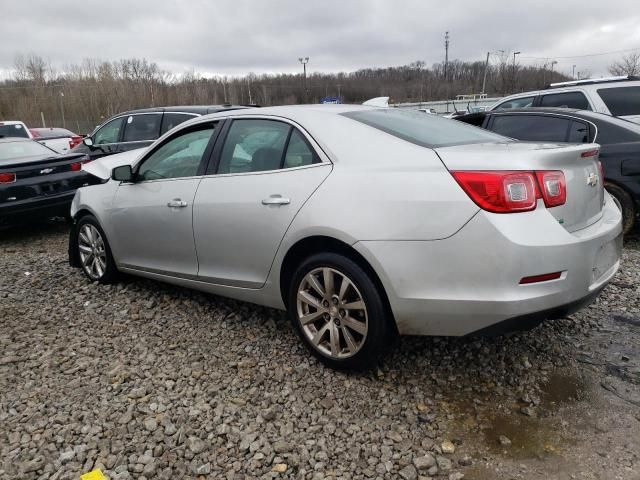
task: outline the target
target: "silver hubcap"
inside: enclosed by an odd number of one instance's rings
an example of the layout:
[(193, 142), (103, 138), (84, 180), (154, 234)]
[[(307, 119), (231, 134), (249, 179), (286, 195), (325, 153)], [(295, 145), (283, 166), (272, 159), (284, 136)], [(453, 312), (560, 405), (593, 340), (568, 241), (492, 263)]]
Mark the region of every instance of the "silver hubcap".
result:
[(297, 296), (297, 314), (304, 333), (314, 347), (324, 355), (334, 358), (345, 358), (353, 356), (360, 350), (366, 339), (368, 327), (368, 322), (366, 306), (359, 291), (353, 283), (347, 276), (332, 268), (324, 267), (314, 269), (305, 276), (299, 286)]
[(100, 232), (92, 224), (84, 224), (79, 231), (78, 244), (80, 259), (84, 270), (90, 278), (97, 280), (101, 278), (106, 270), (106, 264), (107, 260), (104, 242)]

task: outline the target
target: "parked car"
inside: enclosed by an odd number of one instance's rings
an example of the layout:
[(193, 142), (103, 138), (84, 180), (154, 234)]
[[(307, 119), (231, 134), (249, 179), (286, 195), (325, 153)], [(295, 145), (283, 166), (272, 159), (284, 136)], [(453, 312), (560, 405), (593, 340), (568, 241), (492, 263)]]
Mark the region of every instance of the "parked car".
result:
[(18, 221), (31, 220), (49, 216), (68, 216), (71, 202), (77, 188), (95, 183), (98, 179), (81, 170), (81, 166), (89, 160), (85, 154), (59, 154), (44, 145), (31, 139), (10, 137), (12, 138), (0, 138), (0, 224), (9, 224)]
[(484, 128), (505, 136), (525, 141), (585, 143), (600, 143), (600, 160), (604, 169), (605, 187), (612, 196), (619, 202), (623, 216), (623, 229), (626, 234), (633, 229), (640, 207), (640, 125), (607, 115), (588, 111), (560, 109), (546, 109), (534, 108), (495, 111), (468, 115), (455, 118), (457, 120)]
[(2, 121), (0, 124), (0, 138), (27, 138), (36, 140), (51, 149), (59, 153), (66, 153), (81, 141), (81, 137), (65, 129), (57, 128), (35, 128), (29, 129), (22, 121)]
[(593, 111), (623, 118), (640, 124), (640, 77), (632, 76), (602, 78), (571, 81), (551, 84), (546, 90), (526, 92), (505, 97), (488, 109), (493, 111), (531, 107), (559, 107)]
[(211, 106), (183, 106), (148, 108), (128, 111), (120, 113), (108, 119), (94, 130), (91, 134), (84, 138), (82, 143), (74, 148), (72, 152), (87, 154), (92, 160), (109, 155), (142, 148), (149, 146), (162, 135), (184, 121), (203, 115), (223, 111), (246, 108), (248, 106), (228, 105), (215, 105)]
[(81, 143), (83, 137), (63, 128), (49, 127), (44, 128), (30, 128), (29, 131), (34, 139), (59, 153), (65, 153)]
[(564, 146), (521, 143), (457, 122), (415, 111), (347, 105), (315, 105), (229, 111), (187, 121), (143, 151), (123, 153), (83, 167), (105, 182), (78, 190), (70, 211), (74, 219), (69, 248), (71, 266), (80, 267), (91, 281), (113, 283), (121, 271), (285, 310), (307, 348), (330, 367), (371, 367), (395, 334), (456, 335), (531, 327), (546, 318), (562, 317), (590, 302), (618, 270), (621, 246), (621, 213), (603, 188), (598, 167), (598, 147), (592, 144)]

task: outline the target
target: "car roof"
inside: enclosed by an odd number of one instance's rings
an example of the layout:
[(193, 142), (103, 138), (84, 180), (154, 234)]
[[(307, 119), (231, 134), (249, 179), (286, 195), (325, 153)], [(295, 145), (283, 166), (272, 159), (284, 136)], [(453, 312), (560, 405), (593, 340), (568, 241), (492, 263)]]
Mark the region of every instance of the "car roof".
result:
[(258, 106), (223, 104), (221, 105), (194, 105), (172, 106), (168, 106), (152, 107), (136, 109), (121, 112), (111, 117), (112, 118), (129, 114), (144, 113), (172, 112), (181, 113), (192, 113), (201, 115), (234, 109), (244, 109)]
[(354, 111), (369, 110), (375, 110), (384, 108), (386, 107), (376, 107), (360, 105), (346, 104), (305, 104), (303, 105), (293, 105), (279, 106), (237, 110), (214, 113), (206, 116), (209, 118), (216, 118), (224, 116), (266, 115), (269, 116), (280, 116), (294, 120), (303, 116), (306, 117), (310, 113), (320, 113), (326, 115), (337, 115)]
[(634, 77), (630, 77), (630, 79), (613, 81), (597, 81), (578, 83), (554, 84), (558, 86), (548, 86), (544, 89), (534, 90), (513, 94), (503, 97), (489, 108), (492, 108), (511, 99), (523, 98), (531, 96), (544, 95), (550, 95), (581, 90), (590, 90), (615, 88), (634, 87), (640, 86), (640, 81)]

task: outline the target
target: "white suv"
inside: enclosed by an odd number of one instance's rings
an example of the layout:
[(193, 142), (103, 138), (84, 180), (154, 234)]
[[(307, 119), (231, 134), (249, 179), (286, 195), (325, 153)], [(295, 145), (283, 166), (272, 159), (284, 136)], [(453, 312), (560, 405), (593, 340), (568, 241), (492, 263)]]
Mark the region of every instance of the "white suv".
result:
[(552, 84), (545, 90), (526, 92), (505, 97), (488, 110), (501, 110), (531, 107), (563, 107), (594, 111), (611, 115), (640, 123), (640, 77), (624, 76), (572, 81)]

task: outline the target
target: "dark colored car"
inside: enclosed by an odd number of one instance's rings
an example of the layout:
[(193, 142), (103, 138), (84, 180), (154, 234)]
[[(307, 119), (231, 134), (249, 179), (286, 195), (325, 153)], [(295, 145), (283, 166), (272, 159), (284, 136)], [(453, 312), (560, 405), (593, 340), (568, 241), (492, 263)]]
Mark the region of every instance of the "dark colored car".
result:
[(96, 178), (81, 170), (82, 164), (90, 160), (85, 153), (59, 154), (38, 142), (30, 139), (18, 138), (0, 138), (0, 225), (54, 216), (68, 216), (71, 202), (77, 189), (83, 186), (97, 183)]
[(162, 135), (177, 125), (192, 118), (222, 111), (245, 108), (249, 106), (223, 105), (214, 105), (212, 106), (183, 106), (161, 107), (133, 110), (120, 113), (110, 118), (99, 126), (78, 145), (71, 152), (88, 154), (92, 160), (104, 156), (136, 149), (148, 146)]
[(558, 108), (528, 108), (503, 111), (481, 112), (454, 118), (459, 121), (487, 129), (505, 136), (526, 141), (584, 143), (597, 143), (601, 145), (599, 158), (603, 166), (606, 190), (619, 202), (622, 210), (624, 232), (628, 233), (633, 227), (640, 208), (640, 125), (629, 121), (596, 112)]

